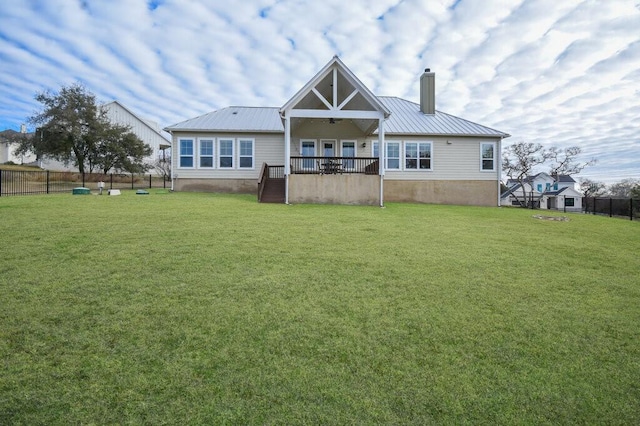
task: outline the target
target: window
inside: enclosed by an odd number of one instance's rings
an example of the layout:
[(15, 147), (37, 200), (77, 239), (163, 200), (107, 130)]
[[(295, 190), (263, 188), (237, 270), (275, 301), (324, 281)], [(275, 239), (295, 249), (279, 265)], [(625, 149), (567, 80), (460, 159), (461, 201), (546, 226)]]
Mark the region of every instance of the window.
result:
[(386, 155), (386, 169), (400, 169), (400, 142), (387, 142), (386, 147), (387, 150)]
[(220, 139), (218, 143), (219, 149), (218, 158), (219, 156), (219, 168), (233, 168), (234, 148), (234, 139)]
[(565, 207), (574, 207), (575, 205), (575, 199), (573, 198), (565, 198)]
[(556, 190), (557, 192), (558, 188), (558, 184), (556, 183), (555, 182), (553, 186), (554, 190)]
[(254, 141), (251, 139), (239, 139), (239, 168), (254, 168)]
[(495, 171), (495, 143), (481, 143), (481, 171)]
[(431, 142), (405, 142), (405, 170), (431, 170)]
[(378, 143), (377, 141), (371, 144), (372, 148), (372, 157), (379, 158)]
[[(315, 140), (301, 140), (301, 156), (306, 157), (314, 157), (316, 152), (315, 147)], [(315, 164), (313, 159), (303, 159), (303, 168), (310, 169), (314, 168), (314, 164)]]
[(179, 163), (179, 167), (184, 168), (190, 168), (194, 167), (194, 139), (179, 139), (179, 148), (180, 152)]
[[(551, 189), (551, 185), (550, 183), (546, 183), (545, 186), (545, 191), (549, 191)], [(540, 191), (541, 193), (541, 190)]]
[[(356, 157), (356, 141), (342, 141), (341, 153), (342, 157)], [(355, 165), (355, 161), (352, 159), (344, 159), (343, 162), (343, 167), (347, 169), (354, 169)]]
[(537, 190), (538, 192), (542, 192), (542, 184), (537, 184)]
[(214, 139), (199, 139), (199, 167), (204, 168), (213, 168), (214, 164), (214, 158), (213, 160), (214, 152)]

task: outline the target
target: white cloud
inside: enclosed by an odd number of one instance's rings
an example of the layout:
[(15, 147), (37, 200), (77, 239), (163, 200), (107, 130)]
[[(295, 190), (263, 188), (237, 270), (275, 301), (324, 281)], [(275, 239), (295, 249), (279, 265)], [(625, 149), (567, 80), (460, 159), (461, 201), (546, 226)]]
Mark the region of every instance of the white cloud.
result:
[(144, 117), (169, 125), (229, 105), (281, 106), (336, 53), (364, 83), (377, 94), (400, 96), (417, 102), (419, 77), (426, 66), (436, 72), (437, 109), (513, 134), (509, 141), (528, 140), (559, 146), (581, 145), (586, 156), (600, 158), (599, 165), (583, 174), (610, 181), (614, 177), (640, 177), (640, 166), (629, 158), (640, 158), (640, 106), (640, 8), (635, 0), (519, 0), (467, 1), (375, 0), (329, 1), (281, 0), (250, 0), (239, 2), (201, 2), (190, 0), (169, 0), (151, 3), (143, 0), (116, 0), (108, 2), (79, 2), (75, 0), (53, 0), (49, 2), (7, 2), (0, 17), (0, 128), (16, 128), (39, 107), (32, 98), (36, 92), (80, 80), (103, 101), (117, 99)]

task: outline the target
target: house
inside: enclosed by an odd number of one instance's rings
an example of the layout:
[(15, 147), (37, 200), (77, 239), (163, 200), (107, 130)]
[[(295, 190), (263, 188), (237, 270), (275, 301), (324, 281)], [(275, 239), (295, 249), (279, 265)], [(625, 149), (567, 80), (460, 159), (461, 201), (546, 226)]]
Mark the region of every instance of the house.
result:
[(506, 184), (508, 189), (501, 195), (501, 204), (508, 205), (520, 206), (524, 203), (529, 207), (533, 202), (533, 206), (543, 209), (548, 209), (568, 211), (581, 211), (583, 194), (578, 190), (578, 184), (571, 176), (565, 175), (558, 175), (555, 177), (543, 172), (526, 178), (521, 185), (516, 179), (509, 179)]
[(0, 132), (0, 164), (10, 163), (19, 164), (27, 164), (35, 160), (35, 157), (31, 155), (18, 155), (14, 152), (17, 147), (15, 140), (21, 133), (28, 136), (32, 135), (26, 132), (26, 127), (23, 123), (21, 127), (22, 133), (11, 129), (7, 129)]
[(435, 110), (435, 75), (428, 68), (420, 78), (420, 104), (395, 97), (375, 96), (336, 55), (282, 107), (227, 107), (166, 127), (172, 137), (173, 155), (172, 162), (173, 189), (180, 191), (219, 191), (255, 193), (257, 188), (259, 200), (289, 203), (323, 203), (381, 205), (388, 201), (495, 206), (500, 202), (501, 142), (508, 134)]
[(161, 128), (156, 122), (140, 117), (118, 101), (115, 100), (102, 106), (106, 113), (107, 118), (113, 123), (130, 126), (132, 132), (146, 144), (152, 148), (152, 154), (145, 159), (145, 163), (150, 166), (157, 160), (166, 158), (166, 150), (170, 148), (169, 136), (164, 133)]
[[(102, 105), (102, 109), (106, 112), (106, 116), (111, 123), (127, 126), (130, 126), (132, 132), (146, 144), (152, 148), (152, 154), (143, 160), (150, 168), (158, 159), (162, 160), (167, 156), (166, 151), (171, 146), (168, 138), (157, 123), (143, 118), (139, 116), (118, 101), (113, 101)], [(78, 171), (72, 164), (65, 165), (64, 163), (49, 159), (44, 159), (39, 163), (40, 167), (51, 170)], [(155, 172), (152, 167), (150, 172)]]

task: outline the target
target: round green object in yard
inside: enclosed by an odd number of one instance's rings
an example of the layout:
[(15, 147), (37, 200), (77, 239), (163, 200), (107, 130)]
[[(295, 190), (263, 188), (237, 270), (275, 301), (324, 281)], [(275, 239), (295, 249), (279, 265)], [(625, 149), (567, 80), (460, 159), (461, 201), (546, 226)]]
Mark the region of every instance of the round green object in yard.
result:
[(83, 187), (75, 187), (77, 188), (73, 188), (72, 193), (74, 195), (88, 195), (91, 193), (89, 188)]

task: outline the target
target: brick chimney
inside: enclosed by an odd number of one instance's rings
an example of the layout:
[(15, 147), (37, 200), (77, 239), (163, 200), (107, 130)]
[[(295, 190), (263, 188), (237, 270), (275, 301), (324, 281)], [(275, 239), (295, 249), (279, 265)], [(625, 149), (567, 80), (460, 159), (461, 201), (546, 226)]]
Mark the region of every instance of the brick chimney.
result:
[(423, 114), (435, 114), (435, 73), (431, 72), (429, 68), (426, 68), (420, 79), (420, 108)]

